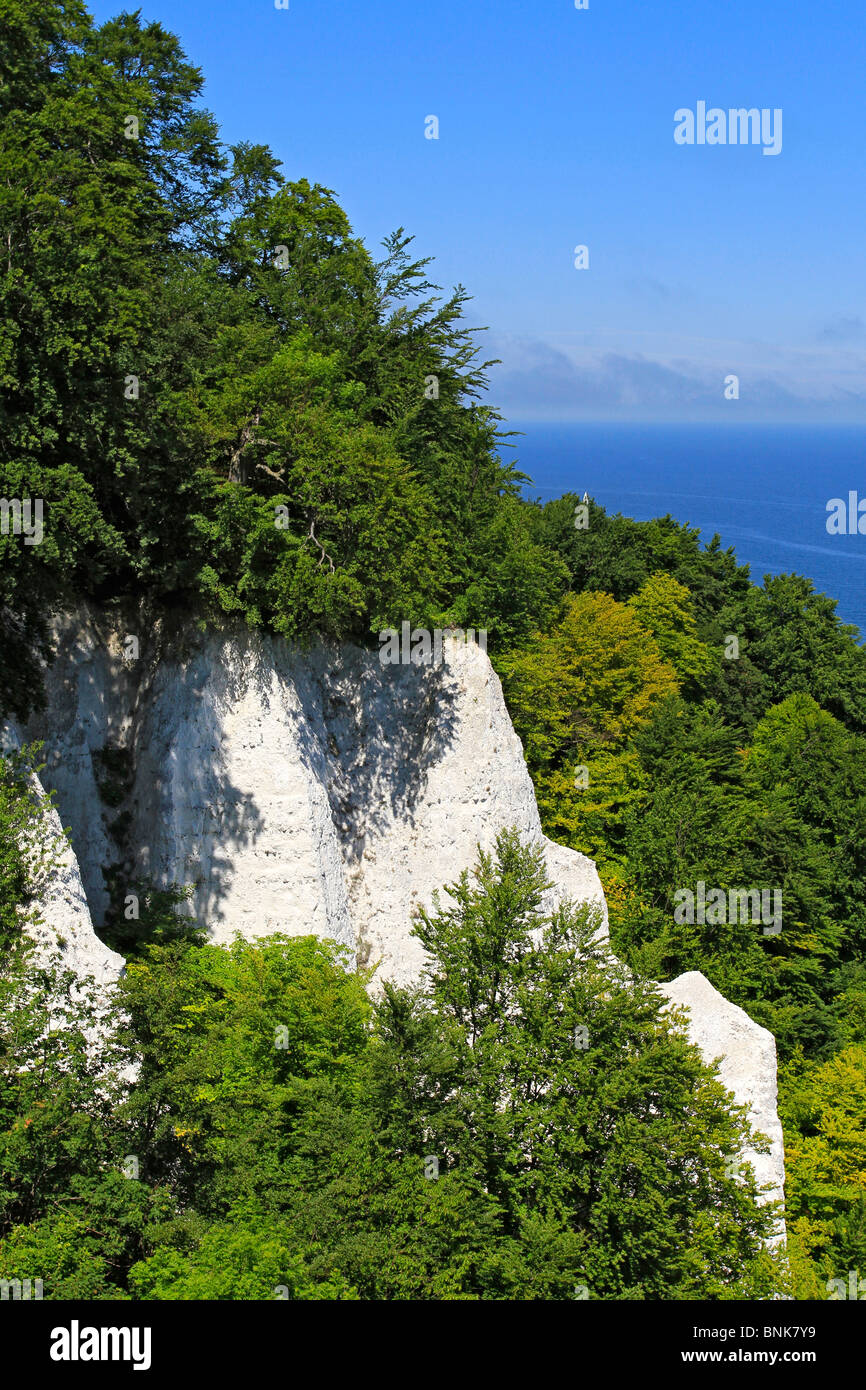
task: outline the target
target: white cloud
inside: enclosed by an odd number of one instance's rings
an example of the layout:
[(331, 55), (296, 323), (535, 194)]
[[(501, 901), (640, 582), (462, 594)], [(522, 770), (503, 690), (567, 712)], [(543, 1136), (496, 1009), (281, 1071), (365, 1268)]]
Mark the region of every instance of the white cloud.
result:
[[(579, 419), (694, 420), (866, 421), (866, 359), (860, 353), (835, 352), (826, 348), (784, 349), (772, 344), (664, 337), (660, 335), (611, 335), (617, 346), (603, 345), (598, 334), (557, 335), (557, 340), (533, 335), (486, 335), (485, 355), (500, 358), (502, 364), (490, 370), (490, 399), (504, 414), (519, 418)], [(739, 377), (739, 400), (729, 401), (724, 398), (725, 379), (731, 373)], [(633, 345), (636, 336), (649, 345), (640, 351)]]

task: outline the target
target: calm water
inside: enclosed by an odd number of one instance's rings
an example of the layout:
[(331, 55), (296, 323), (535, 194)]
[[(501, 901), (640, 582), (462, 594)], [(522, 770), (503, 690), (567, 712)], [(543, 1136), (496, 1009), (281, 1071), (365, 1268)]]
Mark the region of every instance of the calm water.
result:
[(752, 581), (761, 583), (764, 575), (795, 572), (810, 577), (817, 589), (838, 600), (838, 616), (866, 631), (866, 535), (832, 536), (826, 532), (827, 500), (855, 491), (866, 498), (866, 427), (554, 424), (509, 422), (509, 427), (523, 432), (503, 454), (533, 478), (531, 493), (545, 501), (566, 491), (587, 492), (608, 509), (643, 521), (666, 513), (701, 530), (704, 544), (718, 531), (724, 546), (734, 546), (739, 562), (750, 566)]

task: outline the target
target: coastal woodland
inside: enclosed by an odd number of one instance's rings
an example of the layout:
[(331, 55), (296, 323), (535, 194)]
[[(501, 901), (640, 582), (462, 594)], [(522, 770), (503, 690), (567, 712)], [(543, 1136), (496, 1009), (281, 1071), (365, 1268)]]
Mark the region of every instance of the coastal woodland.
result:
[[(81, 602), (249, 624), (301, 643), (323, 638), (372, 645), (386, 626), (482, 628), (534, 783), (546, 835), (596, 859), (609, 903), (612, 954), (596, 943), (586, 907), (543, 916), (544, 863), (508, 831), (413, 924), (431, 963), (415, 990), (367, 991), (368, 977), (333, 942), (277, 936), (218, 948), (168, 893), (150, 893), (134, 934), (117, 925), (107, 939), (128, 961), (103, 1047), (87, 1045), (101, 1001), (33, 963), (26, 923), (38, 910), (32, 781), (39, 748), (0, 758), (0, 1278), (43, 1277), (46, 1297), (61, 1299), (666, 1299), (827, 1298), (828, 1282), (866, 1264), (866, 648), (805, 576), (755, 578), (730, 549), (669, 516), (639, 523), (572, 494), (541, 505), (527, 495), (518, 439), (488, 399), (488, 362), (462, 286), (444, 290), (402, 227), (373, 249), (358, 240), (335, 194), (256, 144), (227, 145), (201, 99), (204, 78), (168, 31), (134, 13), (97, 25), (79, 0), (0, 1), (0, 496), (45, 499), (44, 539), (0, 533), (0, 715), (23, 719), (40, 704), (52, 612)], [(664, 1009), (656, 983), (695, 969), (776, 1036), (786, 1153), (787, 1249), (767, 1250), (772, 1218), (751, 1176), (732, 1178), (727, 1159), (746, 1139), (746, 1119)], [(728, 889), (774, 884), (784, 895), (784, 930), (676, 921), (675, 891), (700, 880)], [(70, 1002), (61, 1028), (49, 1003), (59, 988)]]

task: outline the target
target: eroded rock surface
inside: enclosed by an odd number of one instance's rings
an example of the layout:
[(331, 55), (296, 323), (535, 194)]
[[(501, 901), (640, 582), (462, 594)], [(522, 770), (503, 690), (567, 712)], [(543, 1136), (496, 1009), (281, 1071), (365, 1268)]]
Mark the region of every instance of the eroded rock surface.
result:
[(689, 1014), (688, 1033), (706, 1061), (718, 1059), (720, 1079), (740, 1104), (748, 1104), (750, 1121), (754, 1129), (770, 1139), (770, 1152), (763, 1154), (748, 1147), (741, 1157), (753, 1166), (758, 1185), (771, 1184), (767, 1199), (784, 1201), (785, 1166), (783, 1134), (777, 1111), (777, 1065), (775, 1041), (772, 1033), (753, 1021), (743, 1009), (725, 999), (700, 972), (687, 972), (660, 988), (673, 1005), (686, 1008)]
[[(38, 873), (36, 885), (38, 912), (28, 924), (28, 930), (37, 947), (37, 958), (43, 962), (52, 962), (81, 978), (90, 977), (99, 985), (108, 986), (116, 980), (124, 963), (122, 956), (109, 949), (95, 933), (75, 854), (63, 830), (57, 810), (50, 804), (38, 777), (33, 774), (32, 785), (41, 805), (41, 818), (38, 831), (39, 844), (28, 846), (28, 856), (34, 860), (41, 851), (46, 864)], [(21, 747), (17, 732), (7, 725), (0, 728), (0, 745), (7, 749)]]
[[(98, 978), (115, 978), (122, 959), (101, 944), (89, 920), (101, 926), (114, 894), (140, 880), (193, 889), (192, 908), (217, 942), (280, 932), (329, 936), (354, 951), (359, 964), (379, 963), (378, 977), (406, 983), (417, 978), (424, 956), (410, 929), (413, 908), (432, 905), (432, 890), (454, 880), (507, 825), (544, 847), (554, 895), (597, 905), (606, 931), (603, 890), (593, 861), (545, 839), (521, 746), (507, 713), (500, 684), (484, 652), (475, 646), (448, 640), (442, 667), (381, 666), (376, 652), (319, 643), (307, 650), (249, 632), (152, 634), (135, 661), (124, 659), (124, 633), (101, 614), (85, 614), (66, 621), (59, 631), (58, 657), (48, 674), (48, 706), (22, 733), (44, 741), (45, 785), (53, 789), (72, 843), (45, 898), (45, 916), (69, 942), (70, 959)], [(749, 1110), (753, 1125), (771, 1139), (771, 1153), (744, 1155), (780, 1198), (784, 1180), (783, 1138), (776, 1110), (776, 1057), (773, 1037), (694, 971), (663, 987), (668, 999), (689, 1009), (689, 1035), (708, 1061), (720, 1056), (722, 1081)]]
[(414, 906), (431, 906), (433, 889), (453, 880), (505, 826), (516, 825), (525, 838), (544, 844), (557, 895), (605, 906), (601, 884), (592, 860), (544, 840), (528, 770), (487, 655), (475, 645), (446, 640), (442, 667), (381, 666), (376, 652), (317, 644), (307, 651), (247, 632), (207, 635), (143, 668), (137, 685), (116, 636), (91, 619), (67, 628), (48, 679), (49, 706), (25, 731), (45, 742), (46, 776), (70, 829), (97, 926), (110, 906), (105, 871), (112, 864), (118, 879), (194, 888), (194, 910), (218, 942), (276, 932), (329, 936), (356, 951), (360, 963), (380, 962), (379, 975), (405, 982), (417, 975), (422, 949), (409, 933)]

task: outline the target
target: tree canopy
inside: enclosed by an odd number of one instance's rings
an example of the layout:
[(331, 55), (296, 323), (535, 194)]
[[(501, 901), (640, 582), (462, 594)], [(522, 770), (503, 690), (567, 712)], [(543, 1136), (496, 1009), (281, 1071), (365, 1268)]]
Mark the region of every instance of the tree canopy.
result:
[[(539, 866), (509, 839), (417, 929), (435, 965), (423, 988), (368, 1001), (363, 980), (329, 944), (278, 940), (220, 950), (176, 918), (174, 897), (141, 885), (142, 919), (114, 937), (127, 956), (122, 1045), (142, 1068), (128, 1095), (118, 1069), (107, 1092), (87, 1057), (88, 1003), (63, 1031), (51, 1026), (51, 989), (26, 950), (26, 917), (38, 913), (37, 812), (30, 777), (36, 752), (0, 757), (0, 976), (8, 1008), (0, 1066), (0, 1271), (43, 1260), (56, 1297), (258, 1297), (279, 1284), (292, 1297), (567, 1297), (584, 1284), (598, 1297), (722, 1297), (771, 1287), (753, 1192), (724, 1186), (717, 1153), (742, 1133), (709, 1074), (662, 1018), (652, 982), (695, 968), (776, 1035), (781, 1057), (797, 1292), (822, 1297), (827, 1278), (862, 1251), (864, 1157), (850, 1136), (857, 1119), (866, 999), (866, 649), (807, 578), (785, 574), (754, 583), (731, 549), (668, 516), (640, 523), (589, 502), (580, 528), (573, 493), (541, 505), (527, 498), (511, 435), (486, 395), (489, 366), (468, 323), (465, 287), (442, 290), (402, 227), (374, 254), (356, 235), (335, 191), (282, 167), (264, 144), (226, 143), (202, 100), (204, 79), (173, 34), (133, 12), (98, 25), (79, 0), (0, 0), (0, 499), (0, 715), (24, 719), (39, 703), (55, 613), (85, 604), (255, 626), (301, 643), (322, 636), (366, 642), (399, 625), (482, 627), (528, 762), (546, 834), (598, 860), (621, 968), (598, 955), (580, 912), (537, 921)], [(722, 893), (780, 893), (781, 931), (766, 934), (759, 921), (678, 921), (677, 896), (701, 882)], [(13, 521), (25, 502), (41, 507), (39, 542)], [(589, 1028), (589, 1049), (570, 1045), (569, 1028)], [(425, 1155), (440, 1161), (439, 1178), (424, 1178)], [(660, 1150), (640, 1147), (649, 1126)]]

